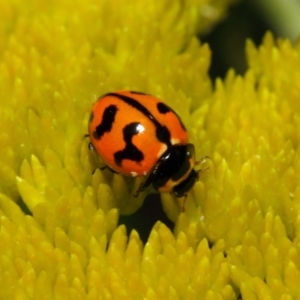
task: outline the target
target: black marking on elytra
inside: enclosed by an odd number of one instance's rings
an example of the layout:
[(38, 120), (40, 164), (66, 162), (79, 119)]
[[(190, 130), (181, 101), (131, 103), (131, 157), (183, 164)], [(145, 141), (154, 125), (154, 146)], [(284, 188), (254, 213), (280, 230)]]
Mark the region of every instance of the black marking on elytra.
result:
[(116, 152), (114, 153), (114, 157), (115, 163), (119, 166), (121, 166), (122, 162), (122, 160), (126, 159), (131, 160), (137, 162), (141, 162), (144, 158), (144, 156), (142, 152), (132, 143), (132, 139), (134, 135), (136, 135), (141, 132), (140, 131), (139, 126), (142, 125), (138, 122), (132, 122), (134, 123), (130, 123), (123, 128), (123, 138), (126, 144), (124, 149)]
[(169, 147), (171, 146), (170, 139), (171, 141), (171, 137), (169, 129), (165, 126), (160, 126), (160, 128), (157, 128), (156, 131), (156, 136), (160, 142), (164, 143)]
[(171, 135), (167, 127), (160, 124), (146, 107), (134, 99), (130, 97), (121, 94), (115, 93), (109, 93), (111, 94), (107, 94), (107, 96), (113, 96), (119, 99), (138, 110), (139, 111), (149, 119), (153, 123), (156, 128), (156, 136), (159, 141), (167, 145), (167, 147), (171, 147), (172, 146), (171, 141)]
[(158, 108), (159, 113), (164, 114), (165, 114), (171, 111), (170, 107), (169, 107), (165, 104), (161, 102), (160, 101), (157, 105), (157, 110)]
[(183, 123), (181, 119), (177, 114), (175, 111), (165, 104), (161, 102), (160, 101), (157, 105), (157, 110), (158, 108), (159, 113), (164, 114), (171, 112), (173, 112), (177, 117), (183, 130), (186, 131), (186, 128)]
[(104, 113), (103, 112), (101, 123), (98, 125), (93, 133), (93, 137), (96, 139), (100, 140), (103, 135), (107, 132), (110, 132), (112, 128), (118, 108), (117, 109), (116, 105), (109, 105), (109, 106), (105, 108)]

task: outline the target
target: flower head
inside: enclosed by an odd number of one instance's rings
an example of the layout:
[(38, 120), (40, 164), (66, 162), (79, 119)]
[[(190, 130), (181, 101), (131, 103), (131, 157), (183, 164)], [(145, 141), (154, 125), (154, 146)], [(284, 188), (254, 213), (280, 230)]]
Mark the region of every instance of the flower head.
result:
[[(269, 32), (258, 49), (249, 40), (246, 47), (249, 67), (244, 77), (229, 71), (224, 81), (217, 80), (214, 87), (208, 75), (210, 52), (208, 45), (201, 45), (194, 34), (205, 30), (223, 15), (230, 1), (147, 1), (139, 4), (135, 1), (120, 2), (88, 0), (84, 5), (66, 0), (45, 5), (36, 1), (25, 5), (17, 0), (0, 2), (0, 88), (1, 104), (0, 207), (0, 298), (7, 299), (23, 298), (44, 299), (68, 298), (163, 299), (179, 298), (194, 299), (279, 298), (298, 297), (299, 267), (299, 146), (300, 44), (293, 45), (287, 40), (275, 40)], [(119, 214), (132, 214), (143, 204), (145, 192), (135, 199), (131, 192), (139, 185), (139, 181), (97, 169), (101, 164), (98, 157), (88, 151), (88, 141), (85, 137), (90, 107), (98, 96), (117, 89), (143, 90), (162, 98), (178, 112), (188, 129), (198, 157), (209, 154), (199, 180), (188, 197), (185, 214), (180, 211), (180, 202), (167, 193), (161, 195), (164, 210), (175, 225), (173, 233), (165, 224), (158, 222), (153, 228), (147, 241), (144, 245), (135, 229), (128, 235), (124, 225), (118, 226)]]

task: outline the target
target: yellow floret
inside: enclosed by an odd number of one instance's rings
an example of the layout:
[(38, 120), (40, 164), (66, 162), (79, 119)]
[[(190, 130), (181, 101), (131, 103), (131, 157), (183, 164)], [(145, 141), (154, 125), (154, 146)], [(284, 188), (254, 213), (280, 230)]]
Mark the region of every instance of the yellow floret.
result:
[[(39, 1), (24, 2), (4, 0), (0, 4), (0, 96), (1, 100), (0, 167), (0, 299), (273, 299), (299, 299), (300, 263), (299, 247), (300, 219), (299, 157), (300, 123), (300, 43), (293, 45), (287, 40), (276, 40), (268, 32), (258, 48), (249, 40), (246, 46), (248, 69), (244, 76), (237, 76), (233, 70), (229, 71), (224, 81), (218, 79), (213, 87), (208, 74), (211, 54), (208, 45), (202, 45), (195, 37), (197, 33), (205, 31), (223, 17), (231, 1), (176, 0), (152, 1), (129, 1), (89, 0), (81, 3), (67, 0), (43, 3)], [(143, 203), (146, 192), (135, 198), (131, 195), (141, 182), (97, 169), (102, 163), (88, 149), (88, 140), (85, 136), (91, 104), (102, 94), (115, 89), (132, 89), (151, 93), (163, 99), (177, 111), (186, 125), (199, 157), (210, 156), (200, 167), (206, 169), (187, 198), (185, 214), (181, 212), (181, 202), (168, 194), (161, 195), (163, 209), (175, 225), (173, 232), (161, 221), (155, 224), (147, 241), (143, 244), (136, 229), (128, 233), (124, 225), (118, 225), (120, 214), (128, 215), (136, 211)]]

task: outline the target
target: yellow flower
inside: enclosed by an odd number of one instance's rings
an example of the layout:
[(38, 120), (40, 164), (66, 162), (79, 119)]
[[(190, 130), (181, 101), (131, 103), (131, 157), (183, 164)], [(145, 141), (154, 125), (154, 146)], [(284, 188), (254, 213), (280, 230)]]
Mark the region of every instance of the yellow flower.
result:
[[(261, 46), (257, 48), (249, 40), (247, 44), (248, 70), (243, 77), (229, 71), (224, 81), (217, 80), (214, 87), (208, 75), (210, 52), (208, 45), (201, 45), (195, 37), (196, 33), (206, 30), (224, 15), (230, 1), (187, 0), (183, 1), (126, 1), (90, 0), (81, 3), (67, 0), (50, 2), (32, 1), (25, 4), (17, 0), (2, 0), (0, 6), (0, 110), (1, 116), (0, 151), (0, 299), (286, 299), (299, 298), (300, 266), (299, 244), (300, 220), (299, 156), (300, 122), (300, 42), (294, 46), (287, 40), (274, 40), (271, 33), (266, 34)], [(167, 194), (160, 195), (167, 217), (175, 223), (173, 232), (162, 221), (155, 224), (144, 246), (136, 229), (127, 234), (125, 225), (118, 226), (119, 214), (132, 214), (143, 204), (146, 192), (137, 199), (131, 196), (139, 182), (107, 171), (93, 170), (102, 165), (97, 156), (88, 151), (86, 135), (90, 106), (100, 94), (118, 89), (132, 89), (151, 93), (171, 104), (186, 124), (199, 157), (209, 155), (199, 181), (188, 196), (185, 214), (180, 211), (180, 201)]]

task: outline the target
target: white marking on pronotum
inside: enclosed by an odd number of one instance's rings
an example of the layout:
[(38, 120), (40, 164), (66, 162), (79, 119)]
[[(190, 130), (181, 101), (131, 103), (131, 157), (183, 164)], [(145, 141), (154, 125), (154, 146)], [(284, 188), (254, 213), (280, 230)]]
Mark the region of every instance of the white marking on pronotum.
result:
[(171, 138), (171, 143), (172, 145), (176, 145), (180, 143), (180, 140), (175, 138)]
[(157, 153), (157, 158), (160, 158), (165, 151), (167, 150), (167, 147), (164, 143), (161, 147), (160, 151)]
[(134, 177), (138, 176), (137, 175), (137, 173), (135, 172), (131, 172), (131, 176)]

